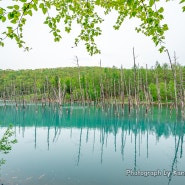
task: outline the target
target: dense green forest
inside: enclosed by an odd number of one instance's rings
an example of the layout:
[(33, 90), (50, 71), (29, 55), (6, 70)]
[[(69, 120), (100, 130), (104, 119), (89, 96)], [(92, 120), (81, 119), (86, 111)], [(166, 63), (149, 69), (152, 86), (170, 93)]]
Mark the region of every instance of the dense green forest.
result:
[(137, 105), (141, 103), (151, 104), (152, 103), (169, 103), (175, 106), (180, 105), (184, 106), (185, 71), (185, 67), (178, 64), (174, 64), (170, 65), (166, 64), (160, 65), (157, 61), (155, 67), (148, 69), (147, 66), (144, 68), (135, 65), (132, 69), (128, 69), (112, 67), (113, 68), (97, 67), (71, 67), (48, 69), (22, 70), (0, 70), (0, 99), (5, 102), (10, 101), (17, 103), (15, 104), (30, 102), (35, 102), (50, 103), (54, 102), (60, 105), (67, 102), (96, 103), (102, 103), (106, 102), (123, 104), (128, 103), (131, 105)]

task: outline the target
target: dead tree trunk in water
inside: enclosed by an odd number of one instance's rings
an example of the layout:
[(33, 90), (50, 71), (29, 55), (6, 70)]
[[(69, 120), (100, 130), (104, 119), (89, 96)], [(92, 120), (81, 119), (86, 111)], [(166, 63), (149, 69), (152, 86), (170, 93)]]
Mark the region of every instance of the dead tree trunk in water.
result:
[(137, 95), (138, 107), (140, 104), (140, 83), (141, 85), (140, 78), (140, 67), (138, 63), (138, 74), (137, 79), (138, 77), (137, 84)]
[(24, 95), (25, 91), (24, 83), (23, 82), (21, 89), (22, 103), (22, 107), (25, 108), (26, 108), (25, 103)]
[(116, 83), (114, 78), (114, 83), (113, 87), (114, 85), (114, 91), (113, 89), (114, 95), (114, 103), (116, 106)]
[(46, 86), (47, 90), (48, 94), (47, 92), (48, 95), (47, 95), (49, 106), (50, 108), (51, 104), (51, 85), (49, 83), (47, 75), (46, 78)]
[(4, 89), (3, 95), (4, 105), (6, 108), (6, 89)]
[(37, 107), (37, 87), (36, 82), (36, 78), (35, 76), (34, 85), (34, 102), (36, 105)]
[(167, 106), (168, 108), (168, 103), (167, 90), (167, 71), (169, 71), (164, 68), (164, 77), (165, 91), (165, 98)]
[[(175, 98), (175, 102), (176, 114), (178, 110), (177, 93), (177, 86), (176, 82), (177, 84), (176, 79), (176, 68), (175, 70), (173, 64), (172, 66), (172, 61), (168, 50), (165, 51), (167, 52), (170, 64), (174, 79), (174, 84)], [(175, 61), (175, 65), (176, 63), (176, 55), (175, 57), (174, 55)], [(175, 53), (173, 54), (175, 55)]]
[(13, 94), (16, 108), (18, 108), (17, 100), (17, 96), (15, 82), (13, 85)]
[(58, 76), (58, 99), (59, 107), (63, 106), (62, 105), (62, 101), (61, 92), (61, 87), (60, 78)]
[(93, 69), (92, 80), (93, 84), (92, 82), (93, 89), (94, 93), (93, 91), (94, 95), (94, 105), (97, 105), (97, 94), (95, 86), (95, 81), (94, 77), (95, 77), (94, 71)]
[(120, 89), (121, 93), (120, 91), (121, 97), (122, 107), (124, 110), (124, 89), (123, 76), (123, 68), (121, 64), (121, 85)]
[(146, 70), (145, 77), (145, 81), (144, 90), (146, 105), (146, 113), (148, 113), (151, 103), (152, 99), (151, 101), (150, 94), (148, 86), (148, 72), (147, 74), (148, 70), (148, 67), (146, 63), (146, 68), (145, 72)]
[(184, 116), (184, 94), (183, 79), (182, 69), (180, 66), (179, 70), (180, 82), (179, 90), (181, 105), (181, 112), (184, 119), (185, 114)]
[(161, 101), (160, 90), (158, 77), (158, 73), (156, 70), (156, 83), (157, 91), (158, 103), (158, 107), (161, 108)]
[(134, 48), (133, 46), (133, 53), (134, 67), (134, 94), (135, 102), (135, 106), (139, 105), (138, 104), (137, 97), (137, 91), (136, 78), (136, 65), (135, 58), (136, 60)]
[(72, 90), (72, 86), (71, 79), (70, 80), (70, 105), (72, 105), (74, 101)]
[(129, 85), (128, 90), (128, 104), (129, 114), (130, 116), (131, 110), (131, 94), (130, 90), (131, 92), (130, 87), (130, 79), (129, 77), (129, 82), (128, 87)]
[(45, 80), (44, 87), (42, 94), (43, 94), (42, 97), (42, 107), (45, 107), (46, 105), (46, 82)]
[(86, 76), (85, 78), (86, 85), (85, 92), (86, 100), (88, 104), (89, 105), (90, 105), (90, 101), (89, 90), (90, 89), (89, 86), (88, 79), (87, 81)]
[(104, 90), (102, 76), (102, 72), (101, 63), (101, 59), (100, 61), (100, 71), (101, 69), (100, 76), (100, 95), (102, 107), (104, 107)]
[(78, 75), (79, 85), (81, 97), (82, 102), (83, 106), (85, 105), (84, 94), (82, 91), (81, 83), (81, 79), (80, 70), (79, 61), (77, 56), (75, 56), (76, 60), (76, 62), (78, 69)]

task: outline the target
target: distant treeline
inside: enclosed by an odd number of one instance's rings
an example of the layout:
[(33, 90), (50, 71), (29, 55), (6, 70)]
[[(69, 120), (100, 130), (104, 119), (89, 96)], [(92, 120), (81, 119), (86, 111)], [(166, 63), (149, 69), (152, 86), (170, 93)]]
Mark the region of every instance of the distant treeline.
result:
[(60, 105), (67, 102), (74, 102), (76, 101), (84, 103), (90, 102), (101, 103), (107, 102), (134, 105), (142, 103), (150, 104), (154, 102), (159, 104), (163, 103), (167, 103), (183, 105), (184, 101), (185, 75), (185, 67), (175, 64), (170, 65), (166, 64), (160, 65), (157, 61), (155, 67), (148, 69), (147, 66), (145, 68), (134, 65), (133, 69), (128, 69), (112, 67), (113, 68), (97, 67), (71, 67), (48, 69), (22, 70), (0, 70), (0, 99), (5, 101), (10, 100), (16, 102), (35, 102), (42, 101), (43, 103), (54, 102), (58, 103)]

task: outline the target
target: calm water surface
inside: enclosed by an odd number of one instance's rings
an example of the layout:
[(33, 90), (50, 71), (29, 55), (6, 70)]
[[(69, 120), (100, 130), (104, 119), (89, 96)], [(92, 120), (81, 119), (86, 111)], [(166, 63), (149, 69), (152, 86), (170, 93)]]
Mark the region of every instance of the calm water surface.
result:
[[(185, 179), (184, 135), (185, 131), (184, 122), (180, 116), (175, 116), (174, 111), (170, 116), (170, 111), (166, 108), (159, 109), (154, 107), (151, 114), (145, 115), (145, 110), (141, 107), (139, 111), (132, 111), (129, 117), (126, 106), (124, 113), (111, 107), (105, 110), (93, 107), (65, 106), (60, 110), (47, 107), (44, 109), (40, 106), (37, 107), (29, 105), (26, 109), (16, 109), (9, 106), (5, 109), (2, 105), (0, 108), (0, 138), (10, 123), (13, 125), (13, 129), (15, 133), (14, 137), (19, 141), (13, 147), (9, 154), (0, 154), (2, 158), (6, 160), (6, 163), (0, 167), (0, 184), (7, 185), (149, 185), (165, 185), (169, 184), (174, 185), (184, 185)], [(182, 174), (177, 176), (177, 172)]]

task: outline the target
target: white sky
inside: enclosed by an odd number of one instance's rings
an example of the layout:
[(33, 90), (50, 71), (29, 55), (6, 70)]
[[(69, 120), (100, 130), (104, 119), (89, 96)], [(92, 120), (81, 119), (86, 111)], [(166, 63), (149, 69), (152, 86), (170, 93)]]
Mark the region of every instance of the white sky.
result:
[[(50, 68), (70, 66), (76, 66), (74, 62), (74, 56), (78, 56), (80, 66), (98, 66), (101, 58), (102, 66), (110, 67), (115, 66), (120, 68), (121, 64), (122, 64), (124, 68), (131, 68), (133, 64), (132, 48), (135, 47), (136, 63), (145, 67), (146, 63), (150, 67), (155, 65), (156, 61), (160, 63), (168, 62), (168, 58), (166, 53), (161, 54), (150, 39), (143, 35), (135, 32), (135, 26), (139, 24), (137, 20), (129, 20), (125, 21), (119, 31), (115, 31), (112, 26), (113, 26), (116, 20), (116, 14), (112, 13), (106, 17), (105, 21), (101, 26), (103, 33), (97, 40), (98, 47), (101, 49), (101, 55), (89, 56), (82, 42), (78, 47), (72, 48), (75, 36), (79, 34), (79, 29), (76, 25), (70, 34), (64, 33), (62, 41), (59, 43), (54, 43), (52, 34), (50, 34), (47, 25), (42, 24), (44, 20), (41, 14), (39, 12), (28, 21), (24, 30), (24, 34), (27, 44), (33, 48), (30, 52), (25, 52), (21, 49), (18, 48), (14, 41), (8, 40), (5, 41), (5, 47), (0, 48), (0, 69), (25, 69), (46, 68)], [(182, 13), (181, 6), (176, 2), (173, 1), (165, 4), (165, 20), (164, 22), (168, 24), (170, 30), (166, 34), (166, 45), (173, 57), (174, 50), (178, 58), (178, 62), (183, 65), (185, 65), (185, 26), (184, 22), (185, 18), (185, 13)]]

